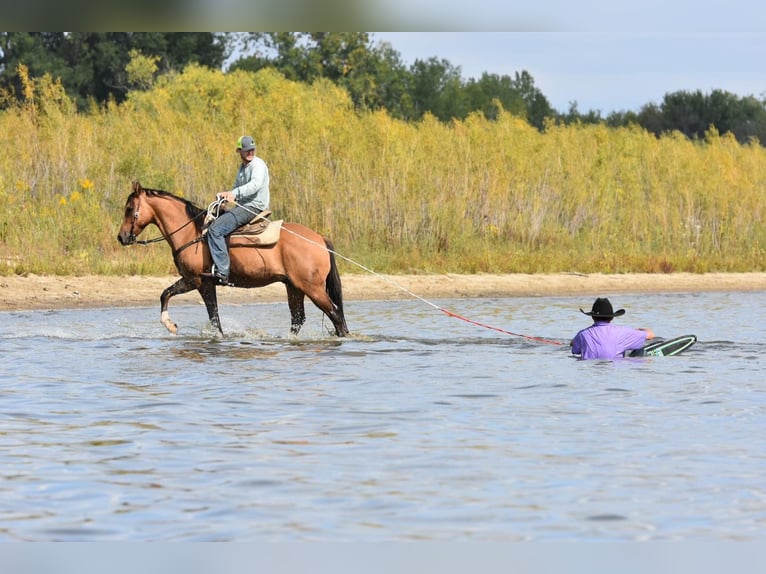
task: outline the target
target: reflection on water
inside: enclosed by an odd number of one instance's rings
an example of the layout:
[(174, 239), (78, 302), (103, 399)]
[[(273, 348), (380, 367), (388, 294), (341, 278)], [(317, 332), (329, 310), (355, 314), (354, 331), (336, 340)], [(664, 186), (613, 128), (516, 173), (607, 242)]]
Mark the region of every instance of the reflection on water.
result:
[(210, 332), (201, 306), (172, 308), (182, 335), (167, 335), (155, 308), (3, 313), (0, 334), (2, 348), (0, 454), (4, 476), (0, 486), (0, 540), (595, 540), (756, 539), (762, 535), (766, 514), (762, 324), (751, 317), (766, 297), (759, 293), (719, 294), (615, 295), (614, 302), (628, 311), (622, 323), (648, 326), (664, 337), (694, 332), (700, 341), (680, 357), (580, 362), (569, 357), (567, 342), (587, 321), (577, 310), (589, 301), (566, 297), (440, 301), (440, 305), (481, 323), (563, 343), (557, 346), (506, 335), (446, 315), (419, 301), (351, 302), (346, 305), (352, 336), (342, 341), (328, 335), (326, 322), (314, 311), (299, 338), (288, 336), (289, 314), (284, 304), (221, 307), (225, 337)]
[(222, 349), (217, 344), (197, 345), (193, 344), (186, 348), (174, 348), (170, 350), (172, 357), (184, 360), (203, 363), (210, 357), (216, 356), (223, 352), (231, 359), (246, 360), (273, 357), (279, 354), (279, 351), (275, 349), (268, 349), (252, 346), (252, 344)]

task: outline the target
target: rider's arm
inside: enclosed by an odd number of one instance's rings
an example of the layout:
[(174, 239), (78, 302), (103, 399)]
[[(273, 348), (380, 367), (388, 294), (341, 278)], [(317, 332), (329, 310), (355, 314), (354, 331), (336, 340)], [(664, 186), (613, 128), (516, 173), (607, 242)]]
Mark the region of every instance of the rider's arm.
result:
[(248, 167), (252, 169), (249, 181), (232, 189), (233, 194), (236, 202), (240, 203), (249, 204), (261, 210), (265, 210), (269, 208), (269, 175), (267, 165), (259, 158), (255, 158)]

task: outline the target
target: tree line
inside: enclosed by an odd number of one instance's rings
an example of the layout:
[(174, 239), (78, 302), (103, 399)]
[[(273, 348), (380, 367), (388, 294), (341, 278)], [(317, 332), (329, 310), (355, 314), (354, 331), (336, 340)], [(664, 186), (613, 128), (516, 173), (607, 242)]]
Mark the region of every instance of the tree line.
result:
[(252, 33), (172, 32), (0, 32), (0, 110), (24, 99), (23, 87), (17, 71), (19, 64), (25, 65), (32, 76), (48, 75), (60, 81), (68, 96), (83, 110), (108, 101), (123, 102), (131, 90), (148, 89), (158, 75), (182, 71), (191, 62), (213, 69), (254, 71), (272, 67), (290, 80), (309, 84), (322, 77), (345, 89), (358, 110), (386, 110), (393, 118), (416, 122), (428, 113), (444, 123), (479, 112), (492, 121), (502, 109), (522, 118), (543, 132), (548, 122), (563, 124), (604, 124), (614, 127), (637, 125), (656, 135), (677, 131), (692, 139), (701, 139), (712, 126), (721, 134), (732, 133), (741, 144), (754, 139), (766, 143), (766, 101), (752, 96), (741, 96), (717, 89), (707, 94), (698, 90), (667, 93), (660, 104), (647, 103), (637, 111), (614, 111), (603, 117), (600, 110), (579, 111), (575, 101), (565, 113), (555, 110), (527, 71), (516, 72), (511, 76), (485, 72), (478, 78), (463, 79), (460, 68), (441, 58), (433, 57), (406, 65), (397, 51), (388, 43), (374, 41), (374, 35), (366, 32), (256, 32)]

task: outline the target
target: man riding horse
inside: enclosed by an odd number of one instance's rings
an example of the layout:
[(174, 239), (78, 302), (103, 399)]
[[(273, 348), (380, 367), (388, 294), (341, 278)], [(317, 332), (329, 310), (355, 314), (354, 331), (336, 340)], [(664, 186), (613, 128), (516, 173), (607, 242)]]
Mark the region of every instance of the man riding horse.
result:
[(270, 194), (269, 189), (269, 170), (264, 160), (254, 154), (256, 147), (253, 137), (244, 135), (237, 142), (237, 150), (242, 160), (232, 190), (220, 193), (218, 197), (236, 205), (219, 216), (212, 222), (207, 231), (207, 240), (213, 262), (211, 272), (202, 272), (202, 276), (213, 277), (218, 285), (229, 285), (230, 260), (226, 238), (239, 227), (248, 223), (261, 212), (269, 209)]

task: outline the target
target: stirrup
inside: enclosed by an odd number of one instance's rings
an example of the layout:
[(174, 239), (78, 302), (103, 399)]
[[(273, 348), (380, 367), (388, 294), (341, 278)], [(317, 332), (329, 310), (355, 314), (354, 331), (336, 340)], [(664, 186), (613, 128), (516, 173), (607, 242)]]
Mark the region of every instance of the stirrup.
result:
[(217, 272), (214, 264), (212, 264), (210, 272), (201, 272), (198, 276), (205, 278), (210, 278), (214, 279), (217, 285), (226, 286), (233, 286), (233, 283), (229, 283), (228, 277), (226, 277)]
[(203, 272), (199, 274), (200, 277), (208, 279), (213, 279), (218, 286), (224, 286), (233, 287), (234, 285), (233, 283), (229, 282), (228, 278), (215, 273), (209, 272)]

